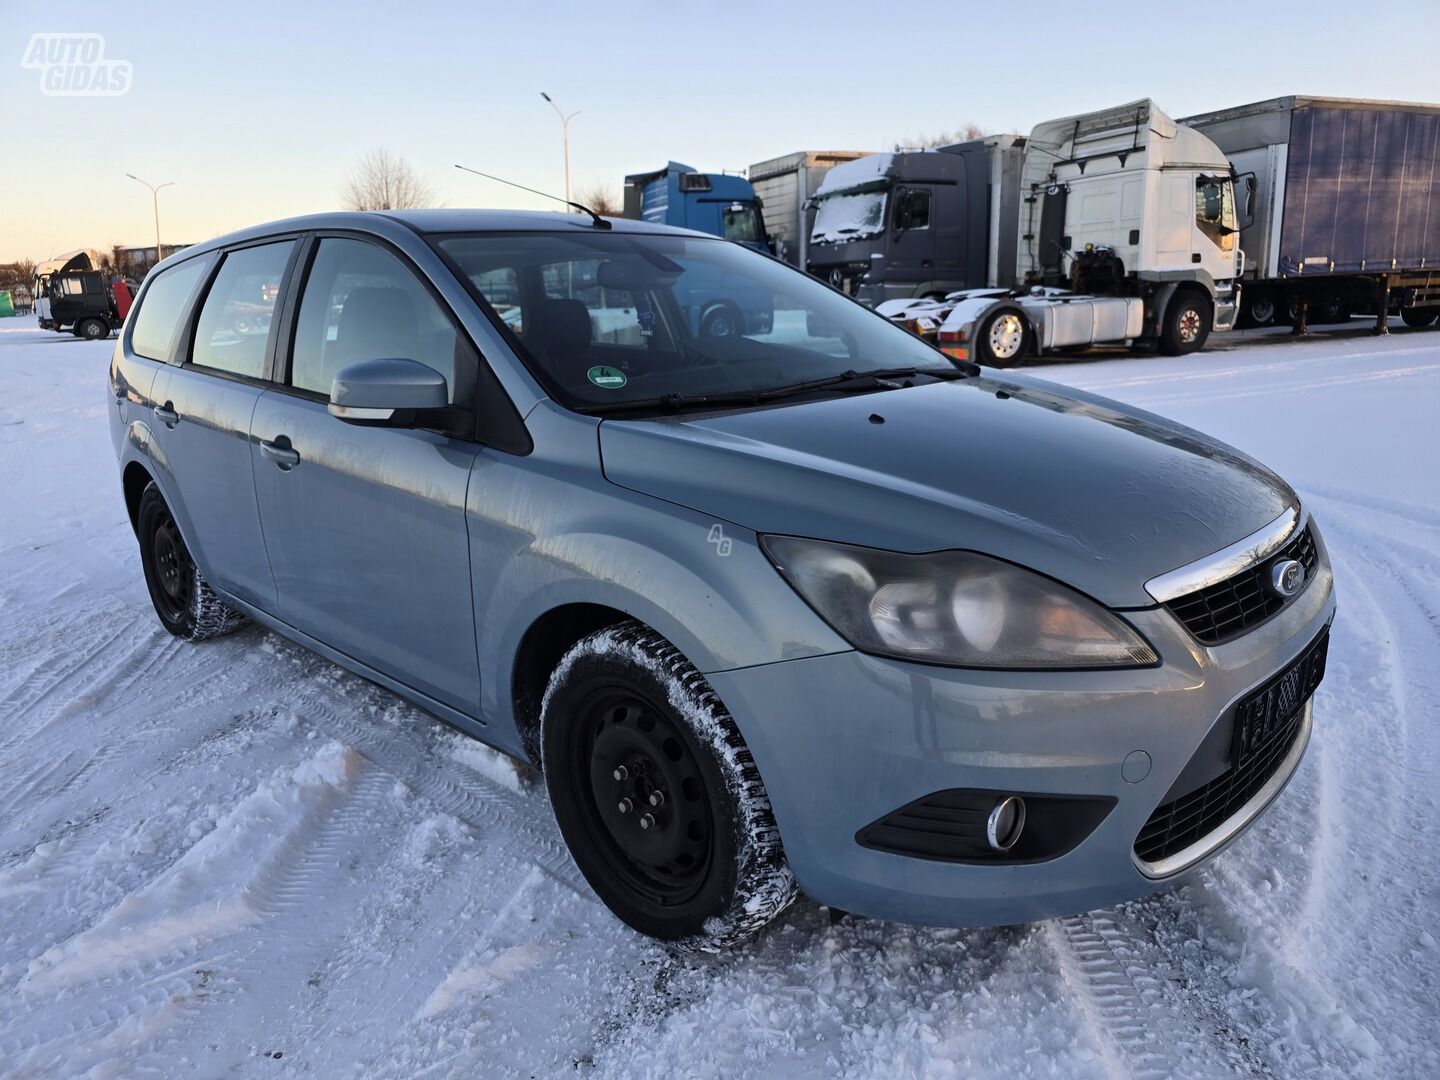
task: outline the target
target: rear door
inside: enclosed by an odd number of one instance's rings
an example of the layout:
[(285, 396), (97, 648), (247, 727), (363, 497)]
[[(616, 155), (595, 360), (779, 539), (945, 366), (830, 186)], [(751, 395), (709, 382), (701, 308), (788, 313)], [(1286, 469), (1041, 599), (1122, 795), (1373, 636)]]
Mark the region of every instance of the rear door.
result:
[(275, 608), (275, 592), (256, 507), (249, 441), (252, 414), (266, 383), (273, 343), (272, 313), (298, 246), (293, 238), (231, 250), (224, 254), (177, 354), (178, 363), (157, 375), (151, 395), (156, 404), (153, 423), (177, 490), (174, 496), (190, 551), (211, 584), (270, 612)]
[[(285, 357), (288, 375), (260, 398), (251, 423), (257, 501), (283, 620), (332, 648), (451, 707), (477, 713), (479, 684), (465, 504), (470, 469), (480, 448), (472, 439), (478, 356), (443, 305), (398, 255), (374, 242), (353, 237), (325, 236), (314, 242)], [(330, 416), (326, 405), (334, 374), (354, 362), (396, 357), (419, 361), (444, 374), (455, 407), (430, 428), (404, 429), (355, 425)]]

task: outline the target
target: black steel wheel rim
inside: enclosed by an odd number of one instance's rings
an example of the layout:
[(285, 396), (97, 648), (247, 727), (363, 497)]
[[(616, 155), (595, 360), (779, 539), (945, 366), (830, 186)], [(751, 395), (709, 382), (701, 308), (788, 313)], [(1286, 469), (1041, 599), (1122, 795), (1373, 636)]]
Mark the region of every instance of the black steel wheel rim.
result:
[(151, 553), (158, 587), (157, 598), (167, 619), (174, 622), (182, 618), (190, 603), (195, 569), (173, 518), (167, 511), (160, 515), (151, 537)]
[(633, 688), (616, 686), (593, 690), (582, 702), (570, 761), (571, 776), (594, 847), (621, 885), (644, 900), (663, 906), (683, 904), (697, 894), (708, 879), (714, 859), (714, 810), (693, 741), (671, 718), (669, 712)]

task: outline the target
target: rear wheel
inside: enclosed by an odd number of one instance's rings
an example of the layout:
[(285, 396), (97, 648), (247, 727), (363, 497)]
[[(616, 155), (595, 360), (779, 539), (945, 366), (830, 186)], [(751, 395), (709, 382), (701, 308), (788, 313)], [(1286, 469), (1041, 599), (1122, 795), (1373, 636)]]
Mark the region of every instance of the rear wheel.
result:
[(1423, 328), (1432, 325), (1440, 315), (1440, 308), (1430, 307), (1412, 308), (1401, 308), (1400, 315), (1402, 320), (1407, 326), (1415, 328)]
[(988, 312), (979, 320), (975, 336), (975, 362), (1002, 368), (1012, 367), (1025, 358), (1031, 346), (1031, 332), (1028, 321), (1019, 307), (1001, 306)]
[(166, 630), (177, 637), (197, 641), (231, 632), (243, 622), (243, 616), (225, 604), (211, 588), (191, 558), (174, 517), (156, 485), (152, 481), (142, 494), (137, 516), (137, 531), (144, 574), (154, 608)]
[(102, 320), (94, 318), (88, 318), (81, 321), (75, 328), (74, 334), (87, 340), (98, 340), (108, 337), (110, 331), (107, 323)]
[(700, 673), (665, 638), (633, 621), (596, 632), (572, 647), (551, 677), (542, 706), (541, 735), (544, 771), (557, 822), (577, 865), (599, 897), (622, 920), (641, 933), (705, 951), (721, 951), (758, 931), (793, 899), (795, 890), (762, 780), (734, 722)]
[(1187, 288), (1172, 297), (1166, 312), (1161, 338), (1161, 350), (1169, 355), (1183, 355), (1197, 351), (1203, 347), (1208, 337), (1212, 323), (1211, 307), (1209, 301), (1200, 293)]

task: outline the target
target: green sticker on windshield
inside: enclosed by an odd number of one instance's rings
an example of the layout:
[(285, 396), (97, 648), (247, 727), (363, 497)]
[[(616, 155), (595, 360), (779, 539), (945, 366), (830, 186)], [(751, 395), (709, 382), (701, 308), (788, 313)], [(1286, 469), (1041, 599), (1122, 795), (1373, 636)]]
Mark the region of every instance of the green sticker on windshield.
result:
[(629, 380), (623, 371), (613, 367), (601, 365), (590, 368), (587, 372), (587, 377), (591, 383), (603, 389), (618, 389), (624, 387)]

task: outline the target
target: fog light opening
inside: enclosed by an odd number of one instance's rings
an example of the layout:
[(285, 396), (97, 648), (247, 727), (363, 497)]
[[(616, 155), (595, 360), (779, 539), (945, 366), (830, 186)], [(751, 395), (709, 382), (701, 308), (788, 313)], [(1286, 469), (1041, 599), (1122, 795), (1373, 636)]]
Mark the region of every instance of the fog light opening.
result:
[(987, 840), (992, 850), (1003, 852), (1010, 850), (1020, 838), (1024, 826), (1026, 813), (1024, 800), (1017, 796), (1006, 796), (995, 803), (988, 817), (986, 831)]

